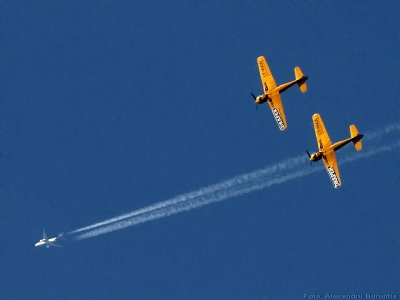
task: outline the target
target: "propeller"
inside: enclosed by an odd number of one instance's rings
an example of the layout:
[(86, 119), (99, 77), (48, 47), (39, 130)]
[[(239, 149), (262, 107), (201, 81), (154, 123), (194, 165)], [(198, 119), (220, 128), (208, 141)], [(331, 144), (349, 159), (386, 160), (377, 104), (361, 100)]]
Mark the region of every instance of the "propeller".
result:
[[(308, 151), (307, 149), (306, 152), (309, 158), (311, 158), (311, 156), (309, 152)], [(312, 164), (312, 163), (311, 159), (310, 162), (310, 168)]]
[[(256, 99), (257, 99), (255, 95), (251, 92), (251, 94), (255, 101), (256, 101)], [(255, 102), (256, 108), (256, 112), (258, 110), (258, 106), (256, 102)]]

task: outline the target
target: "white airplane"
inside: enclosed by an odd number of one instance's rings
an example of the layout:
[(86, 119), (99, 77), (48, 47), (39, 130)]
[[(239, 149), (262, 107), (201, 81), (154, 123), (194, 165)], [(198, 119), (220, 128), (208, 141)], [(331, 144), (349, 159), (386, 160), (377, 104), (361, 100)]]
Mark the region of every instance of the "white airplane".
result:
[(35, 243), (35, 247), (45, 246), (44, 245), (48, 248), (51, 246), (60, 247), (63, 247), (60, 245), (56, 244), (56, 241), (60, 240), (62, 238), (63, 234), (63, 233), (57, 235), (59, 236), (48, 239), (44, 229), (43, 230), (43, 235), (42, 239), (39, 240), (39, 242)]

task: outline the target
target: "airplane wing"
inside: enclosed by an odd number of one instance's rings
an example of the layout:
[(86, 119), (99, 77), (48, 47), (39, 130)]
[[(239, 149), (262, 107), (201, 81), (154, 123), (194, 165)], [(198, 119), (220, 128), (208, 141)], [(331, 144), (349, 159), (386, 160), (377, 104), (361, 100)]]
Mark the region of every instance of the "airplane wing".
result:
[(334, 150), (332, 150), (324, 154), (323, 158), (323, 162), (330, 178), (335, 189), (341, 186), (341, 182), (340, 175), (338, 168), (338, 166)]
[(276, 95), (271, 96), (271, 101), (268, 101), (269, 106), (280, 130), (282, 131), (286, 129), (287, 127), (286, 119), (282, 103), (281, 98), (279, 93), (275, 94)]
[(47, 236), (45, 232), (45, 230), (43, 227), (43, 231), (42, 238), (46, 240), (47, 240)]
[(271, 91), (275, 88), (276, 88), (276, 84), (273, 76), (265, 59), (265, 57), (261, 56), (257, 58), (257, 60), (258, 66), (262, 83), (264, 91), (264, 92)]
[(317, 113), (312, 116), (312, 118), (314, 125), (315, 133), (318, 145), (318, 150), (322, 151), (328, 148), (332, 145), (331, 141), (321, 117), (318, 113)]

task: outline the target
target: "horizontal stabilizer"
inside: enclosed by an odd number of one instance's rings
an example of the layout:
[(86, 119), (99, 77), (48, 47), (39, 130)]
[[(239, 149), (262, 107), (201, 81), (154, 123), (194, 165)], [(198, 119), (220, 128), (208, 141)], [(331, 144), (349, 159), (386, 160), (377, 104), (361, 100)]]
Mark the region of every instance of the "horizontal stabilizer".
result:
[(297, 83), (302, 93), (306, 93), (307, 92), (307, 88), (306, 81), (308, 78), (306, 75), (305, 77), (300, 67), (295, 67), (294, 71), (295, 73), (295, 77), (298, 81)]
[(350, 132), (351, 138), (355, 138), (352, 141), (357, 151), (360, 151), (362, 148), (362, 144), (361, 139), (363, 136), (361, 133), (360, 135), (355, 125), (353, 124), (354, 125), (350, 125)]

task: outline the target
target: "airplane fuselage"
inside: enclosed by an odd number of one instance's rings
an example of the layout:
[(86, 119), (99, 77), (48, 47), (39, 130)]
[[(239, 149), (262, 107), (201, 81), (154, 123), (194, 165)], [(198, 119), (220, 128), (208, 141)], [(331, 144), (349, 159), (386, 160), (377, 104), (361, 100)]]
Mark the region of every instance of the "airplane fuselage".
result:
[(299, 83), (300, 82), (305, 81), (309, 78), (306, 76), (303, 77), (292, 81), (291, 81), (274, 88), (272, 91), (268, 90), (269, 91), (265, 93), (256, 97), (256, 101), (254, 101), (258, 104), (262, 104), (268, 101), (271, 101), (272, 99), (272, 95), (279, 94), (283, 92), (295, 84)]
[(318, 161), (322, 159), (324, 157), (325, 153), (332, 151), (336, 151), (340, 149), (344, 146), (350, 142), (358, 140), (359, 140), (364, 136), (361, 134), (357, 134), (356, 136), (337, 142), (333, 144), (324, 150), (321, 150), (310, 155), (310, 161)]
[(34, 245), (36, 246), (34, 247), (47, 246), (47, 247), (51, 246), (51, 244), (56, 242), (57, 240), (57, 239), (55, 236), (54, 238), (46, 239), (42, 239)]

